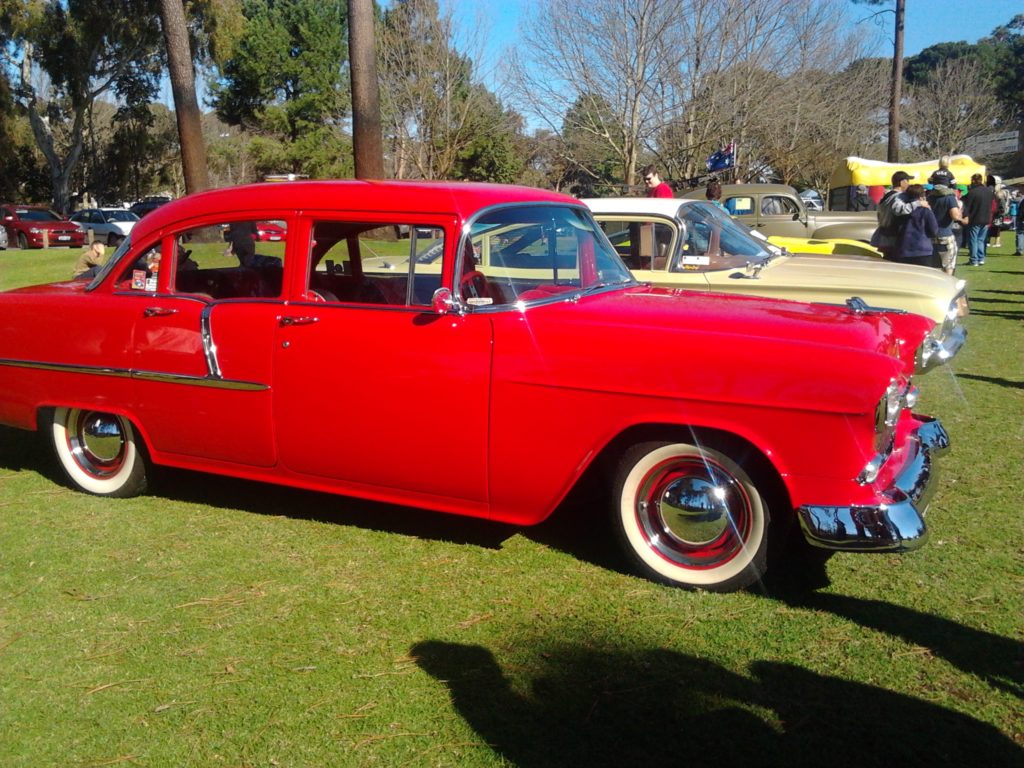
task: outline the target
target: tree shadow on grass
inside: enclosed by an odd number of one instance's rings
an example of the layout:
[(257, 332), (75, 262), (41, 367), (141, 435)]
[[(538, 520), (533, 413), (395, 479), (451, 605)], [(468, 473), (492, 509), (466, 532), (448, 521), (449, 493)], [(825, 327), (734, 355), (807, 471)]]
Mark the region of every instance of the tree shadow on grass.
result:
[(960, 378), (989, 383), (1004, 387), (1021, 389), (1024, 388), (1024, 381), (1015, 381), (998, 377), (993, 377), (959, 372), (955, 375)]
[(911, 645), (925, 649), (965, 672), (979, 677), (991, 685), (1024, 700), (1024, 643), (985, 631), (972, 628), (944, 618), (890, 603), (835, 594), (794, 591), (788, 594), (777, 594), (778, 599), (791, 607), (827, 612), (868, 628), (899, 638)]
[[(634, 652), (604, 651), (569, 645), (537, 652), (540, 669), (524, 693), (516, 688), (487, 648), (429, 640), (410, 649), (419, 667), (446, 686), (456, 712), (506, 761), (522, 768), (574, 766), (677, 766), (694, 764), (760, 766), (802, 765), (869, 766), (916, 765), (1021, 765), (1024, 752), (994, 727), (976, 719), (909, 696), (780, 663), (761, 661), (750, 664), (748, 678), (711, 662), (674, 651), (655, 649)], [(510, 673), (513, 679), (523, 673), (521, 665)]]
[[(428, 510), (370, 501), (223, 476), (156, 466), (150, 466), (148, 495), (184, 502), (245, 511), (259, 514), (346, 525), (428, 539), (464, 543), (494, 549), (517, 531), (515, 527), (473, 518), (439, 513)], [(0, 466), (13, 470), (34, 470), (57, 484), (72, 487), (59, 467), (43, 434), (0, 427)]]

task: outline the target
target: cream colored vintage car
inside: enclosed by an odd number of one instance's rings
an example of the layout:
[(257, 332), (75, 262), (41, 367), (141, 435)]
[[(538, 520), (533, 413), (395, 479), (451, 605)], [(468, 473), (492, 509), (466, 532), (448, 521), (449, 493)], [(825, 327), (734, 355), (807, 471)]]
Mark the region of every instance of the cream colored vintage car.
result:
[(964, 343), (967, 334), (962, 322), (968, 311), (964, 282), (935, 269), (887, 262), (871, 257), (834, 254), (794, 254), (767, 244), (714, 205), (698, 200), (645, 198), (605, 198), (584, 200), (615, 248), (637, 279), (666, 287), (791, 299), (808, 302), (889, 308), (924, 315), (936, 323), (917, 366), (923, 372), (951, 359)]

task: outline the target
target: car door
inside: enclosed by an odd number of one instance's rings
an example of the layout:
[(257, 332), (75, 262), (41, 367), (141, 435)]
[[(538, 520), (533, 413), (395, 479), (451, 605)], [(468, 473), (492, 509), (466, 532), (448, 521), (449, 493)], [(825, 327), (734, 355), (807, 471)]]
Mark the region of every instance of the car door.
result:
[[(394, 491), (429, 504), (430, 497), (454, 499), (484, 505), (487, 499), (487, 452), (490, 367), (493, 334), (491, 320), (485, 315), (439, 314), (430, 308), (431, 294), (443, 281), (440, 252), (447, 252), (444, 233), (454, 231), (454, 222), (424, 217), (361, 217), (356, 219), (314, 218), (308, 233), (288, 234), (289, 243), (303, 242), (308, 266), (294, 300), (280, 310), (274, 347), (274, 417), (281, 462), (288, 471), (323, 479), (336, 486), (358, 486), (363, 494), (392, 497)], [(394, 231), (410, 232), (409, 240), (394, 240)], [(445, 283), (450, 286), (451, 267), (447, 265)]]
[(767, 233), (775, 235), (793, 237), (807, 237), (806, 216), (798, 203), (790, 196), (779, 194), (763, 194), (759, 200), (759, 214), (756, 225)]
[(283, 303), (280, 276), (264, 281), (237, 266), (237, 260), (225, 253), (219, 225), (209, 225), (167, 235), (161, 241), (136, 253), (116, 281), (114, 290), (135, 307), (132, 341), (132, 365), (137, 411), (152, 449), (186, 464), (196, 459), (221, 461), (243, 466), (272, 467), (277, 461), (272, 423), (271, 362), (277, 316)]

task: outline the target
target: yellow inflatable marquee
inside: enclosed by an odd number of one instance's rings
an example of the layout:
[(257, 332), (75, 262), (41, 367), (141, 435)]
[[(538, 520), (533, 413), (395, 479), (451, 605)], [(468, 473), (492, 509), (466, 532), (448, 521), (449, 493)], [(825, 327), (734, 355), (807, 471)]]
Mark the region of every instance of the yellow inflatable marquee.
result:
[[(890, 163), (849, 156), (843, 165), (835, 170), (830, 179), (830, 187), (833, 189), (858, 185), (873, 186), (890, 186), (893, 173), (901, 169), (913, 176), (911, 183), (925, 184), (933, 171), (939, 168), (938, 159), (915, 163)], [(958, 184), (969, 184), (971, 176), (975, 173), (985, 175), (986, 169), (984, 165), (977, 163), (968, 155), (952, 155), (949, 167)]]

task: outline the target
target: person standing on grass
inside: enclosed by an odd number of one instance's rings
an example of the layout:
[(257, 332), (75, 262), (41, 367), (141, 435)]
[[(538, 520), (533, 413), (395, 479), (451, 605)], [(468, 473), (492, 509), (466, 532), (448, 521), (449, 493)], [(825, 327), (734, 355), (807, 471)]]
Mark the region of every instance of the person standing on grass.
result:
[(994, 196), (994, 188), (984, 185), (982, 175), (977, 173), (971, 176), (971, 184), (966, 195), (963, 199), (964, 203), (963, 213), (968, 221), (967, 232), (968, 266), (984, 266), (985, 260), (988, 232), (992, 219)]
[(1016, 245), (1014, 255), (1020, 256), (1024, 254), (1024, 199), (1018, 199), (1014, 218), (1016, 235), (1015, 239)]
[(929, 180), (933, 187), (926, 197), (938, 224), (938, 230), (933, 239), (933, 265), (942, 268), (947, 274), (954, 275), (958, 246), (952, 227), (954, 223), (964, 224), (965, 220), (961, 213), (958, 201), (952, 187), (954, 180), (947, 170), (944, 174), (939, 170), (932, 174)]
[(926, 199), (924, 185), (914, 184), (908, 186), (904, 194), (914, 207), (903, 227), (895, 254), (886, 255), (886, 259), (900, 263), (929, 267), (942, 267), (933, 257), (934, 241), (939, 229), (935, 216)]

